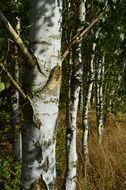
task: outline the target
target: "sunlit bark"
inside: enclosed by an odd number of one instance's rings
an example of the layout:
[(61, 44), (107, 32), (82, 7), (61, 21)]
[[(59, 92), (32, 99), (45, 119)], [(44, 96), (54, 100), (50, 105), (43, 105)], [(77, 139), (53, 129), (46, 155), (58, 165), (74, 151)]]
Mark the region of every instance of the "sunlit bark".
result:
[[(72, 54), (73, 62), (72, 69), (70, 77), (70, 82), (69, 91), (70, 89), (68, 104), (69, 108), (68, 109), (68, 119), (67, 138), (67, 154), (68, 152), (67, 159), (67, 171), (65, 189), (68, 190), (75, 190), (76, 188), (77, 167), (77, 160), (76, 141), (76, 130), (77, 114), (79, 99), (80, 88), (82, 83), (83, 68), (82, 63), (82, 57), (81, 52), (82, 42), (79, 42), (73, 51), (73, 56)], [(78, 15), (80, 23), (82, 23), (85, 19), (85, 1), (83, 2), (81, 1), (78, 8)], [(81, 29), (80, 25), (79, 27), (78, 25), (77, 31), (80, 31)]]
[(89, 131), (88, 116), (90, 107), (91, 99), (93, 85), (94, 81), (95, 71), (94, 63), (95, 53), (96, 43), (93, 43), (92, 52), (91, 59), (89, 75), (89, 79), (87, 87), (87, 92), (85, 96), (84, 102), (83, 115), (83, 151), (85, 159), (85, 163), (87, 163), (89, 158), (88, 157), (88, 135)]
[(60, 14), (61, 4), (59, 4), (57, 0), (48, 1), (38, 0), (31, 0), (30, 3), (30, 43), (32, 50), (38, 61), (39, 67), (35, 66), (33, 70), (27, 70), (26, 73), (25, 88), (28, 91), (30, 104), (26, 104), (24, 107), (24, 115), (23, 138), (23, 160), (21, 185), (23, 190), (28, 189), (37, 189), (44, 188), (50, 190), (54, 189), (56, 174), (55, 147), (56, 146), (55, 129), (58, 111), (59, 99), (59, 94), (61, 75), (61, 61), (60, 57), (61, 37), (60, 24), (61, 18)]
[(103, 90), (104, 74), (105, 59), (105, 55), (104, 54), (100, 60), (98, 60), (98, 63), (96, 69), (97, 69), (96, 74), (96, 108), (97, 124), (97, 131), (99, 138), (99, 144), (101, 144), (103, 135), (103, 109), (104, 102), (103, 101)]

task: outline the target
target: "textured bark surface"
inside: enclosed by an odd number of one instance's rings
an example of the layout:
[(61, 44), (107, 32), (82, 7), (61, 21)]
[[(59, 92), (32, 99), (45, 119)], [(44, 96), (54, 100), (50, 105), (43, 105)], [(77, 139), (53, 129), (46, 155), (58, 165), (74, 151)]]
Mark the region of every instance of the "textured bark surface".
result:
[(69, 102), (68, 119), (67, 137), (67, 153), (68, 151), (67, 160), (67, 172), (65, 188), (67, 190), (72, 190), (76, 189), (76, 180), (77, 160), (76, 143), (76, 130), (77, 112), (79, 98), (80, 86), (77, 81), (75, 82), (74, 83), (74, 78), (76, 81), (77, 77), (76, 79), (77, 75), (73, 76), (72, 77), (73, 80), (71, 81), (70, 90)]
[(96, 45), (97, 44), (93, 43), (92, 53), (91, 58), (89, 78), (87, 89), (87, 92), (86, 97), (84, 101), (85, 101), (84, 105), (83, 114), (83, 128), (84, 126), (83, 131), (83, 151), (85, 159), (85, 162), (89, 161), (88, 160), (88, 135), (89, 131), (88, 116), (90, 106), (92, 91), (94, 81), (95, 73), (94, 61), (95, 55), (95, 49)]
[(50, 1), (42, 0), (30, 0), (30, 22), (31, 26), (30, 31), (30, 43), (32, 50), (38, 61), (39, 69), (36, 65), (32, 71), (27, 70), (26, 73), (25, 87), (28, 91), (30, 104), (25, 106), (24, 111), (25, 116), (25, 120), (23, 130), (23, 156), (22, 179), (22, 189), (54, 189), (54, 186), (56, 175), (55, 146), (56, 146), (55, 132), (55, 128), (57, 119), (59, 100), (59, 96), (61, 75), (61, 70), (60, 47), (61, 42), (60, 21), (60, 8), (58, 2), (55, 0)]
[[(75, 190), (76, 188), (77, 169), (77, 160), (76, 141), (76, 127), (77, 115), (79, 99), (80, 88), (82, 83), (83, 68), (82, 63), (82, 57), (81, 52), (82, 42), (79, 42), (76, 46), (73, 51), (73, 65), (72, 72), (70, 78), (70, 84), (69, 89), (70, 87), (69, 100), (68, 120), (67, 137), (67, 153), (68, 151), (67, 160), (67, 169), (66, 180), (65, 189), (68, 190)], [(85, 17), (85, 5), (83, 2), (79, 2), (78, 13), (78, 19), (80, 22), (80, 23), (84, 21)], [(79, 26), (77, 26), (77, 31), (78, 33), (81, 29), (81, 27)]]
[(97, 68), (96, 73), (96, 109), (97, 125), (97, 131), (99, 138), (99, 143), (100, 145), (102, 141), (103, 131), (103, 102), (104, 104), (103, 99), (103, 89), (104, 73), (104, 69), (105, 59), (104, 54), (100, 60), (99, 60), (97, 64), (98, 64), (96, 70)]
[[(22, 143), (21, 126), (21, 120), (20, 116), (21, 118), (20, 109), (20, 97), (19, 92), (15, 89), (14, 88), (12, 94), (11, 98), (12, 112), (12, 123), (14, 132), (14, 136), (13, 151), (15, 158), (19, 160), (20, 161), (22, 161)], [(14, 68), (14, 77), (18, 84), (20, 84), (20, 76), (21, 72), (20, 68), (21, 69), (19, 61), (17, 56), (18, 52), (18, 50), (16, 46), (15, 47), (15, 58), (14, 62), (15, 62), (14, 66), (13, 70)], [(20, 36), (20, 32), (21, 28), (20, 27), (20, 20), (21, 19), (17, 18), (17, 22), (16, 29), (17, 34)]]

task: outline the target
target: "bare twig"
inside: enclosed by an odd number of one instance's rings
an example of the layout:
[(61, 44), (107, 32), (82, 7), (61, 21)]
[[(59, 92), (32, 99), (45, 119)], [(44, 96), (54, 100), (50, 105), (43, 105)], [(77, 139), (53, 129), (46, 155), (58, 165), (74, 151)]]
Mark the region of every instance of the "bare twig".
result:
[(19, 85), (14, 79), (12, 76), (5, 67), (2, 63), (0, 63), (0, 67), (2, 70), (2, 72), (3, 70), (11, 82), (21, 95), (23, 98), (23, 99), (27, 99), (27, 97)]
[(28, 51), (27, 47), (25, 45), (22, 40), (13, 28), (7, 19), (4, 15), (0, 9), (0, 19), (3, 23), (7, 30), (11, 35), (14, 41), (20, 50), (26, 61), (24, 62), (31, 67), (35, 66), (37, 63), (37, 61), (35, 57), (32, 53)]

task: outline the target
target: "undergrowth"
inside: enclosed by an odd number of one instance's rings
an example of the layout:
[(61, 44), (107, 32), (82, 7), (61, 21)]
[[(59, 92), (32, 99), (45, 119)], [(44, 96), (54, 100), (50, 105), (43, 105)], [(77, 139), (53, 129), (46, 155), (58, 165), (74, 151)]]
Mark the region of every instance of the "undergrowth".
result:
[(0, 189), (3, 190), (19, 190), (20, 184), (20, 180), (21, 168), (21, 164), (20, 166), (19, 162), (15, 161), (12, 156), (4, 156), (0, 158)]
[[(77, 146), (78, 158), (77, 179), (77, 190), (126, 190), (126, 118), (123, 114), (119, 117), (110, 118), (105, 125), (104, 136), (103, 141), (101, 145), (98, 144), (98, 138), (95, 130), (94, 119), (94, 115), (90, 115), (90, 124), (89, 147), (89, 163), (86, 172), (86, 176), (84, 169), (85, 164), (81, 146), (82, 142), (82, 133), (83, 131), (80, 125), (80, 122), (78, 122), (77, 135)], [(13, 159), (11, 155), (7, 150), (8, 144), (6, 150), (2, 150), (2, 153), (0, 157), (0, 190), (19, 190), (20, 182), (21, 165)], [(56, 150), (57, 178), (56, 185), (57, 183), (57, 190), (63, 190), (64, 188), (65, 177), (66, 165), (66, 128), (64, 120), (64, 115), (66, 114), (61, 113), (58, 124), (57, 129), (57, 146)]]
[[(103, 142), (100, 146), (98, 143), (98, 138), (95, 129), (94, 120), (93, 115), (91, 119), (94, 123), (90, 122), (89, 148), (89, 163), (87, 167), (86, 176), (84, 169), (85, 164), (81, 146), (82, 142), (82, 130), (81, 126), (78, 126), (77, 133), (77, 145), (78, 159), (77, 182), (77, 190), (126, 190), (126, 121), (124, 116), (120, 115), (119, 117), (113, 117), (108, 120), (105, 125)], [(66, 159), (65, 154), (62, 150), (64, 146), (65, 139), (64, 134), (66, 131), (64, 126), (60, 125), (58, 128), (57, 141), (58, 139), (57, 147), (58, 145), (57, 153), (60, 164), (57, 165), (57, 168), (60, 173), (58, 180), (58, 190), (63, 190), (63, 184), (65, 180), (65, 164)]]

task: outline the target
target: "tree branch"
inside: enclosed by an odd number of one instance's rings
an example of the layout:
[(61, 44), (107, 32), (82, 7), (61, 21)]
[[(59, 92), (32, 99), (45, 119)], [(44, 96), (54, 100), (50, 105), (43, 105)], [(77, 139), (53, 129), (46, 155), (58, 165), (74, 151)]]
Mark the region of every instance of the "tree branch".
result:
[(14, 79), (12, 76), (5, 67), (2, 63), (0, 63), (0, 67), (2, 70), (3, 71), (4, 71), (11, 82), (21, 95), (23, 98), (23, 99), (27, 99), (27, 97), (19, 85)]
[(37, 64), (37, 60), (34, 55), (30, 52), (29, 52), (27, 48), (20, 37), (19, 36), (15, 31), (7, 19), (3, 14), (1, 10), (0, 11), (0, 19), (3, 23), (8, 32), (10, 33), (14, 41), (20, 50), (26, 61), (26, 64), (30, 66), (31, 68)]
[[(22, 54), (25, 58), (26, 60), (26, 64), (30, 66), (31, 67), (36, 66), (34, 65), (38, 65), (36, 57), (31, 53), (33, 52), (29, 52), (27, 48), (20, 37), (18, 35), (13, 28), (7, 19), (0, 10), (0, 18), (1, 20), (4, 24), (7, 30), (11, 35), (16, 44), (20, 50)], [(103, 10), (89, 25), (86, 29), (83, 29), (77, 33), (68, 45), (66, 49), (62, 55), (61, 56), (61, 61), (63, 62), (65, 58), (66, 58), (69, 53), (69, 52), (73, 45), (81, 41), (96, 23), (98, 22), (101, 17), (105, 14), (108, 7), (107, 5)]]
[(76, 34), (70, 42), (64, 52), (61, 56), (61, 60), (64, 61), (64, 60), (67, 56), (68, 55), (70, 50), (74, 44), (79, 43), (83, 38), (84, 40), (84, 36), (86, 36), (86, 35), (91, 29), (99, 20), (106, 12), (108, 8), (108, 7), (109, 6), (105, 7), (101, 13), (92, 21), (86, 29), (83, 29)]

